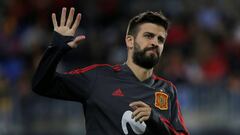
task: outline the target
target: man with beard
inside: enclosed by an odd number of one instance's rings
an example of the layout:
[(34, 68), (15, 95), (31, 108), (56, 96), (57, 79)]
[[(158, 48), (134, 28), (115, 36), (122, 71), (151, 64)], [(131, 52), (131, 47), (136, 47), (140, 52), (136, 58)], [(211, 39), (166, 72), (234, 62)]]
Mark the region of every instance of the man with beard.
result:
[(32, 83), (33, 91), (41, 95), (53, 98), (82, 102), (86, 121), (86, 135), (136, 135), (140, 134), (149, 135), (187, 135), (189, 134), (185, 126), (178, 101), (176, 88), (172, 83), (153, 74), (153, 68), (158, 62), (164, 47), (164, 43), (167, 35), (168, 21), (166, 17), (160, 12), (155, 12), (149, 11), (141, 13), (130, 20), (128, 26), (125, 39), (128, 51), (128, 55), (126, 63), (113, 66), (106, 64), (97, 64), (86, 67), (73, 70), (63, 74), (55, 72), (57, 65), (65, 53), (69, 52), (73, 48), (77, 47), (80, 42), (85, 39), (84, 35), (73, 37), (80, 22), (81, 14), (78, 15), (73, 23), (74, 9), (72, 7), (66, 20), (66, 8), (63, 8), (59, 25), (53, 12), (52, 18), (54, 29), (54, 34), (52, 43), (47, 49), (34, 75)]

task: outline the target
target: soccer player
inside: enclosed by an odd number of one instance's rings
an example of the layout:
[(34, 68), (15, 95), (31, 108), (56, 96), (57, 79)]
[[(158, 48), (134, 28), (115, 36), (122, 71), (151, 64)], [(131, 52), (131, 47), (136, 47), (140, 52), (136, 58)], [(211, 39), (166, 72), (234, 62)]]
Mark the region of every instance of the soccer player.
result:
[(74, 8), (71, 8), (68, 16), (66, 16), (66, 8), (62, 8), (60, 23), (57, 22), (55, 13), (52, 14), (52, 20), (54, 28), (54, 36), (51, 44), (47, 49), (40, 62), (32, 81), (33, 91), (41, 95), (53, 98), (82, 102), (86, 121), (86, 135), (138, 135), (142, 134), (147, 135), (187, 135), (189, 134), (185, 126), (178, 101), (176, 88), (171, 82), (154, 75), (153, 68), (158, 62), (164, 47), (164, 43), (167, 36), (168, 22), (167, 18), (160, 12), (155, 12), (149, 11), (141, 13), (130, 20), (128, 26), (125, 40), (128, 52), (127, 61), (123, 64), (116, 65), (112, 66), (108, 64), (97, 64), (82, 68), (77, 69), (61, 74), (56, 72), (56, 67), (63, 56), (78, 45), (81, 41), (85, 39), (84, 35), (74, 37), (76, 30), (79, 25), (81, 18), (80, 12), (74, 21)]

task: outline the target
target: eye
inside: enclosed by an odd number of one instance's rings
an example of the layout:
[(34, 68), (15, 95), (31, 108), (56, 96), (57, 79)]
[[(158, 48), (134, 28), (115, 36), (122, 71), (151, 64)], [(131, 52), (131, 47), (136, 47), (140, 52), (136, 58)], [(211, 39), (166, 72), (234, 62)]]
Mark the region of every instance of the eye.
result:
[(164, 43), (165, 41), (166, 40), (162, 37), (158, 37), (158, 42), (160, 43)]
[(149, 34), (144, 34), (144, 37), (148, 39), (154, 38), (153, 37), (153, 35), (148, 33)]

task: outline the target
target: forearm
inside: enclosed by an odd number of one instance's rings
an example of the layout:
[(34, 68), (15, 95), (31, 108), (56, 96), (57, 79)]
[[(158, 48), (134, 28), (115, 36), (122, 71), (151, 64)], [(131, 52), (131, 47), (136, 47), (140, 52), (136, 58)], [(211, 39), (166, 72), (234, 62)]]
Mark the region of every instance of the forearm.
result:
[(33, 91), (37, 93), (42, 94), (47, 91), (48, 88), (57, 83), (55, 83), (57, 77), (56, 73), (56, 69), (59, 62), (65, 53), (69, 51), (71, 48), (66, 43), (74, 38), (72, 37), (70, 37), (62, 36), (56, 32), (54, 32), (53, 39), (51, 44), (47, 49), (44, 54), (39, 64), (33, 77), (32, 84)]
[(161, 122), (160, 115), (156, 112), (154, 111), (156, 110), (152, 110), (151, 114), (149, 118), (146, 122), (147, 126), (147, 131), (151, 133), (155, 133), (156, 135), (156, 133), (166, 135), (171, 135), (169, 129), (163, 122), (162, 120)]
[(162, 135), (188, 135), (188, 133), (184, 131), (179, 131), (176, 129), (174, 127), (166, 118), (162, 117), (161, 116), (159, 113), (154, 110), (153, 109), (150, 117), (148, 121), (146, 121), (147, 126), (147, 130), (152, 133)]

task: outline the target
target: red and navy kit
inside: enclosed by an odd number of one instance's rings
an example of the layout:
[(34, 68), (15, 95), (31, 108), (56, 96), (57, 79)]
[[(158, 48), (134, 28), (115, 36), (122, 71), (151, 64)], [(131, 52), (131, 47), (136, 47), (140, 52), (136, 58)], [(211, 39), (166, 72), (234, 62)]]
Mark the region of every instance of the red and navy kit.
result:
[[(86, 135), (126, 135), (124, 134), (132, 135), (140, 134), (149, 135), (187, 135), (189, 134), (185, 126), (180, 110), (175, 86), (170, 82), (154, 75), (146, 80), (144, 81), (139, 81), (134, 74), (126, 64), (116, 65), (112, 66), (107, 64), (97, 64), (82, 68), (76, 69), (72, 71), (61, 74), (56, 72), (56, 67), (64, 54), (72, 49), (65, 43), (72, 41), (73, 37), (63, 36), (55, 32), (53, 38), (53, 42), (47, 49), (43, 57), (42, 58), (34, 76), (32, 82), (33, 91), (41, 95), (53, 98), (80, 102), (83, 104), (86, 122)], [(143, 101), (152, 107), (150, 119), (142, 123), (135, 123), (128, 117), (132, 110), (129, 104), (134, 101)]]

